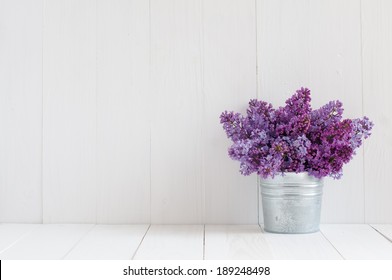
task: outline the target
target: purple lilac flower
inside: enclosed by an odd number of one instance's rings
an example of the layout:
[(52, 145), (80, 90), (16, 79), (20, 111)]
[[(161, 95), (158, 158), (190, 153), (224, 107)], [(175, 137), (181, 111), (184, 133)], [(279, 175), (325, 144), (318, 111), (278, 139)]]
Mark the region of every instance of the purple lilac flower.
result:
[(342, 175), (342, 167), (352, 159), (356, 149), (360, 147), (363, 140), (370, 136), (373, 123), (366, 117), (359, 119), (342, 119), (343, 108), (341, 101), (332, 101), (316, 110), (312, 110), (310, 104), (311, 99), (310, 92), (307, 88), (302, 88), (287, 100), (285, 106), (274, 109), (271, 104), (254, 99), (250, 100), (246, 116), (237, 113), (224, 111), (219, 118), (227, 135), (233, 142), (229, 150), (229, 157), (240, 162), (240, 172), (244, 175), (255, 173), (264, 178), (271, 177), (283, 172), (306, 172), (318, 178), (329, 176), (339, 179)]
[(234, 141), (237, 141), (242, 139), (246, 139), (246, 132), (244, 126), (244, 118), (240, 113), (228, 112), (226, 111), (221, 114), (220, 119), (221, 117), (221, 122), (223, 125), (224, 130), (226, 131), (227, 137)]
[(365, 117), (361, 119), (356, 119), (352, 120), (352, 129), (350, 142), (353, 149), (360, 147), (362, 143), (362, 138), (366, 139), (371, 135), (370, 131), (373, 127), (373, 123), (366, 117)]

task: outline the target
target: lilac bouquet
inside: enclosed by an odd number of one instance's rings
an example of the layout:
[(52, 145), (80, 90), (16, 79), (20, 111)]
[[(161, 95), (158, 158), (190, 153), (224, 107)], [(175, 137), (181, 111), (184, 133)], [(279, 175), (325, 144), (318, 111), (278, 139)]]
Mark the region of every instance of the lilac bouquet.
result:
[(357, 148), (361, 146), (363, 138), (369, 137), (373, 124), (367, 117), (355, 119), (342, 119), (343, 108), (341, 101), (332, 101), (316, 110), (312, 110), (310, 103), (310, 89), (302, 88), (286, 101), (286, 106), (274, 109), (271, 104), (254, 99), (250, 101), (246, 116), (237, 113), (224, 111), (220, 116), (220, 120), (227, 135), (233, 142), (228, 152), (232, 159), (240, 161), (240, 171), (244, 176), (255, 172), (263, 178), (272, 177), (279, 173), (292, 172), (307, 172), (317, 178), (328, 176), (338, 179), (342, 176), (342, 166), (351, 160)]

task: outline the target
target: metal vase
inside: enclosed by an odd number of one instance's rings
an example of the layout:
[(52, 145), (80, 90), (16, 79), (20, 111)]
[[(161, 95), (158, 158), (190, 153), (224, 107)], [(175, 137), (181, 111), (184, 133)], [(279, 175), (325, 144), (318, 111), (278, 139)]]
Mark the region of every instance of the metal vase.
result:
[(283, 175), (276, 176), (272, 179), (260, 179), (260, 189), (264, 222), (264, 230), (268, 232), (277, 233), (310, 233), (319, 231), (320, 216), (321, 210), (323, 187), (323, 180), (316, 178), (305, 173), (286, 173)]

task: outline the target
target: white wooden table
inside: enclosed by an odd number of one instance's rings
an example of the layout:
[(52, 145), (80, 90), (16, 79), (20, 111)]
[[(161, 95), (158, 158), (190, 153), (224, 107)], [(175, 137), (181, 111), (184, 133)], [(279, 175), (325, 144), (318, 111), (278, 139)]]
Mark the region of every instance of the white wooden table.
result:
[(287, 235), (266, 233), (257, 225), (101, 225), (79, 224), (0, 224), (0, 259), (154, 259), (302, 259), (392, 259), (392, 225), (368, 225), (364, 224), (338, 225), (322, 225), (320, 232), (311, 234)]

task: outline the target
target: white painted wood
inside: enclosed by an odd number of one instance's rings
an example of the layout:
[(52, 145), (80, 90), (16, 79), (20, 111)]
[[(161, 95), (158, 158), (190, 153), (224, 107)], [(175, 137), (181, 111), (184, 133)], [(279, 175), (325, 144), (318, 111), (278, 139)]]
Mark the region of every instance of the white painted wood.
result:
[(224, 259), (272, 259), (273, 257), (269, 244), (266, 241), (258, 225), (206, 225), (205, 232), (205, 260)]
[(97, 225), (85, 236), (79, 241), (75, 247), (66, 255), (65, 259), (76, 260), (119, 260), (132, 259), (133, 256), (149, 226), (147, 225)]
[(204, 225), (152, 225), (148, 231), (135, 255), (134, 259), (146, 260), (151, 259), (161, 260), (168, 259), (181, 259), (185, 260), (198, 259), (203, 259), (203, 249)]
[(365, 144), (365, 172), (364, 176), (365, 184), (365, 195), (366, 223), (392, 223), (392, 205), (391, 201), (392, 193), (390, 174), (392, 168), (392, 164), (390, 159), (392, 155), (392, 114), (391, 110), (392, 104), (391, 92), (392, 82), (391, 76), (392, 70), (392, 39), (391, 35), (392, 29), (392, 2), (384, 0), (378, 1), (362, 0), (362, 11), (363, 85), (364, 112), (375, 124), (372, 135)]
[(153, 109), (152, 113), (151, 150), (151, 223), (201, 223), (203, 208), (202, 175), (202, 128), (203, 110), (201, 44), (201, 20), (201, 2), (196, 0), (170, 0), (164, 1), (152, 0), (150, 4), (151, 18), (151, 92), (152, 102), (143, 107)]
[(352, 224), (354, 225), (322, 225), (321, 230), (323, 234), (333, 245), (345, 259), (392, 259), (392, 243), (385, 238), (374, 229), (368, 225)]
[(365, 160), (362, 149), (345, 169), (343, 180), (326, 180), (322, 214), (322, 222), (353, 223), (392, 223), (391, 191), (388, 175), (392, 150), (390, 109), (392, 100), (389, 96), (392, 56), (390, 52), (392, 40), (390, 35), (392, 4), (385, 0), (312, 1), (232, 0), (150, 0), (114, 0), (50, 1), (2, 0), (0, 4), (0, 148), (0, 222), (20, 222), (149, 223), (255, 223), (257, 218), (256, 188), (255, 177), (243, 177), (238, 172), (238, 164), (226, 157), (229, 144), (219, 123), (219, 114), (226, 109), (244, 112), (248, 100), (256, 96), (280, 106), (298, 87), (305, 85), (312, 89), (315, 108), (333, 99), (342, 99), (346, 117), (369, 116), (376, 124), (372, 137), (366, 141)]
[[(392, 225), (386, 225), (360, 225), (322, 225), (320, 233), (294, 235), (265, 233), (256, 225), (206, 225), (204, 238), (204, 225), (152, 225), (146, 234), (149, 225), (108, 225), (68, 224), (58, 225), (12, 224), (0, 224), (0, 259), (131, 259), (135, 253), (135, 259), (203, 259), (203, 254), (205, 259), (339, 259), (343, 257), (347, 259), (392, 259), (392, 242), (386, 238), (392, 238)], [(205, 245), (203, 253), (203, 241)]]
[(326, 259), (343, 259), (339, 253), (324, 236), (320, 232), (308, 234), (277, 234), (264, 232), (264, 238), (269, 245), (269, 247), (275, 259), (300, 259), (304, 260), (317, 259), (321, 260)]
[(41, 225), (39, 226), (29, 234), (21, 239), (11, 247), (4, 251), (0, 255), (0, 259), (7, 260), (30, 260), (37, 259), (41, 260), (62, 259), (89, 230), (93, 228), (93, 225), (82, 224), (74, 225), (66, 224), (68, 225)]
[(42, 222), (41, 175), (42, 147), (42, 1), (14, 0), (0, 1), (0, 127), (1, 131), (0, 144), (0, 222), (37, 223)]
[(372, 224), (371, 226), (377, 231), (392, 242), (392, 225), (390, 224)]
[(256, 97), (256, 55), (255, 2), (251, 0), (242, 1), (238, 0), (220, 0), (218, 1), (203, 1), (203, 102), (203, 111), (204, 117), (201, 130), (203, 135), (203, 182), (205, 197), (205, 223), (247, 224), (257, 223), (257, 191), (256, 176), (243, 177), (239, 172), (239, 162), (232, 161), (228, 156), (227, 151), (231, 144), (222, 128), (219, 119), (220, 115), (224, 110), (245, 112), (246, 105), (249, 100)]
[(118, 0), (114, 1), (104, 0), (97, 0), (97, 183), (98, 189), (97, 222), (106, 224), (111, 223), (123, 224), (128, 223), (149, 223), (150, 219), (150, 116), (149, 75), (149, 2), (140, 0)]
[[(331, 100), (339, 99), (343, 102), (345, 110), (344, 116), (349, 118), (362, 116), (361, 63), (360, 2), (356, 0), (344, 1), (310, 1), (306, 0), (294, 1), (257, 0), (257, 28), (258, 70), (258, 97), (271, 103), (276, 107), (284, 105), (284, 101), (302, 86), (308, 86), (312, 91), (312, 100), (313, 108), (317, 108)], [(325, 179), (325, 187), (322, 216), (322, 221), (330, 223), (339, 222), (364, 223), (364, 187), (362, 175), (363, 171), (363, 154), (360, 150), (355, 157), (344, 169), (344, 177), (340, 180)]]
[(12, 246), (22, 238), (27, 235), (34, 229), (40, 225), (32, 224), (0, 224), (0, 254), (7, 249)]
[(96, 24), (95, 0), (76, 0), (68, 1), (56, 0), (54, 1), (45, 1), (44, 5), (43, 76), (43, 148), (43, 205), (44, 209), (43, 218), (45, 223), (96, 223), (96, 198), (97, 194), (96, 181), (96, 40), (95, 32)]
[(246, 225), (242, 226), (234, 225), (226, 225), (216, 226), (206, 225), (205, 238), (205, 259), (342, 259), (339, 254), (329, 242), (321, 233), (305, 234), (297, 234), (293, 235), (287, 234), (273, 234), (262, 231), (258, 225)]

